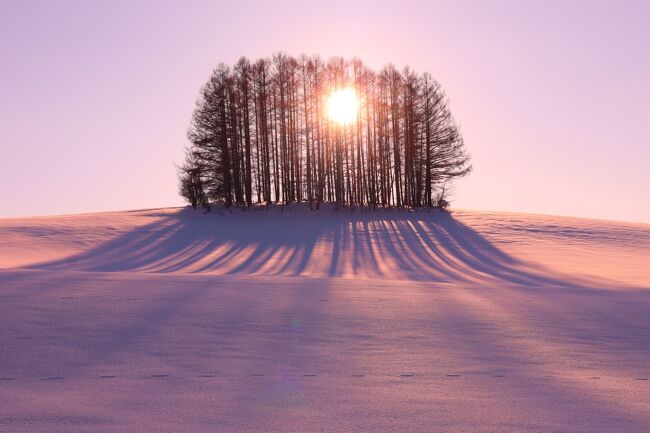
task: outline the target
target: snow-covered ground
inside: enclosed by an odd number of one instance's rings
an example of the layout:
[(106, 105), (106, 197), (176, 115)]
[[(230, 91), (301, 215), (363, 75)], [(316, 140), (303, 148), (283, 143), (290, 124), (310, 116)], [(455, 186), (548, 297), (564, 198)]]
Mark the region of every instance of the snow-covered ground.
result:
[(309, 211), (305, 206), (284, 209), (216, 211), (207, 215), (183, 208), (0, 220), (0, 432), (567, 432), (650, 432), (650, 225), (534, 215), (460, 211), (450, 215), (438, 212)]

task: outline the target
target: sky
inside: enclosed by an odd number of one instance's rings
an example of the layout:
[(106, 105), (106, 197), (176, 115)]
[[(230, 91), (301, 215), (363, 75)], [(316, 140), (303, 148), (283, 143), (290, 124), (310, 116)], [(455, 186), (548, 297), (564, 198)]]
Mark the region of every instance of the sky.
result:
[(187, 129), (200, 87), (218, 63), (234, 64), (242, 55), (254, 59), (282, 51), (292, 55), (356, 56), (376, 70), (388, 63), (430, 73), (443, 85), (473, 161), (474, 171), (453, 188), (452, 204), (455, 208), (539, 213), (646, 222), (650, 217), (650, 1), (368, 1), (285, 2), (101, 1), (28, 1), (0, 0), (0, 216), (23, 216), (134, 209), (180, 205), (175, 164), (182, 162)]

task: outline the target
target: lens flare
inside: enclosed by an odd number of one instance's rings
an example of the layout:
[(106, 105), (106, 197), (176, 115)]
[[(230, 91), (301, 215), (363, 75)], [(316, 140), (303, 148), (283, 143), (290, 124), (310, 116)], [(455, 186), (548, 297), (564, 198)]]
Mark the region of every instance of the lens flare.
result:
[(327, 103), (327, 113), (329, 118), (340, 125), (343, 125), (351, 123), (355, 121), (357, 116), (358, 102), (357, 96), (355, 90), (352, 88), (343, 88), (335, 90), (329, 95)]

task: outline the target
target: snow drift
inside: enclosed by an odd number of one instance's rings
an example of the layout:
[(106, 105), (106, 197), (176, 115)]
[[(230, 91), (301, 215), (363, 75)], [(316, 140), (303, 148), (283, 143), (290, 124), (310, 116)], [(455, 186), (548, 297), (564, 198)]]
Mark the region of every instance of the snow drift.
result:
[[(573, 219), (563, 225), (561, 220), (548, 224), (549, 217), (503, 214), (457, 213), (453, 215), (435, 210), (414, 211), (349, 209), (336, 211), (333, 206), (324, 205), (320, 211), (310, 211), (305, 204), (285, 207), (257, 208), (248, 211), (218, 208), (207, 214), (189, 209), (171, 209), (19, 220), (20, 227), (13, 226), (10, 219), (0, 224), (5, 240), (0, 246), (0, 265), (27, 267), (36, 269), (117, 272), (178, 273), (365, 278), (443, 282), (475, 282), (498, 281), (536, 286), (559, 285), (582, 281), (574, 275), (559, 274), (546, 266), (548, 250), (552, 241), (574, 248), (570, 255), (590, 253), (592, 263), (599, 250), (607, 250), (609, 263), (618, 261), (612, 254), (613, 249), (623, 254), (620, 273), (629, 279), (639, 273), (641, 282), (645, 276), (643, 263), (630, 263), (628, 250), (641, 251), (650, 245), (648, 226)], [(44, 251), (41, 257), (34, 250), (21, 258), (27, 244)], [(530, 246), (534, 251), (522, 251), (521, 246)], [(507, 251), (513, 247), (519, 248), (515, 255)], [(532, 242), (537, 234), (539, 242)], [(19, 251), (11, 251), (11, 244)]]
[(533, 215), (472, 212), (339, 211), (294, 206), (249, 212), (217, 210), (209, 215), (183, 208), (0, 220), (0, 431), (134, 432), (201, 431), (240, 432), (382, 431), (389, 432), (646, 432), (650, 427), (650, 265), (650, 229), (648, 225)]

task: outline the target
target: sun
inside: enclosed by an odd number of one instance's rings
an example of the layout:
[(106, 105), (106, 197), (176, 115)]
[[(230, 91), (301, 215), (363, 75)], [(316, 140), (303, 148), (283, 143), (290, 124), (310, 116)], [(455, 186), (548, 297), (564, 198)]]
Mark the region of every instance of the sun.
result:
[(329, 96), (327, 102), (327, 113), (329, 118), (340, 125), (343, 125), (351, 123), (355, 121), (357, 116), (358, 101), (355, 89), (353, 88), (340, 88), (332, 91)]

